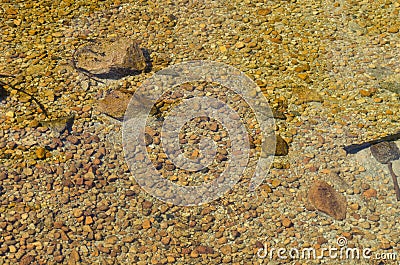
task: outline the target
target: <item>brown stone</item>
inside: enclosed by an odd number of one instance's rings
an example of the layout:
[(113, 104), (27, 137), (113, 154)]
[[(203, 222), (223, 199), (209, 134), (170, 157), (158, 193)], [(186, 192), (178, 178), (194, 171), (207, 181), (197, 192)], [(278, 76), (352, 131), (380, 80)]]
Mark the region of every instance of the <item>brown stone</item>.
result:
[(176, 261), (175, 257), (171, 256), (167, 256), (167, 262), (170, 263), (174, 263)]
[(130, 101), (132, 96), (131, 94), (125, 93), (119, 90), (115, 90), (111, 92), (104, 98), (105, 99), (99, 101), (98, 106), (99, 111), (107, 115), (119, 120), (123, 119), (125, 112)]
[(319, 93), (311, 89), (304, 86), (297, 86), (293, 88), (293, 93), (294, 91), (295, 96), (297, 96), (296, 104), (299, 104), (311, 102), (323, 102), (323, 99)]
[(241, 49), (245, 47), (245, 44), (242, 42), (240, 41), (236, 43), (235, 46), (236, 48)]
[(128, 38), (122, 38), (115, 41), (106, 40), (102, 41), (98, 41), (93, 44), (89, 44), (81, 47), (75, 54), (76, 65), (78, 68), (96, 75), (111, 74), (118, 73), (116, 74), (126, 73), (145, 70), (146, 66), (146, 61), (142, 51), (137, 42)]
[(53, 228), (60, 229), (64, 226), (62, 225), (64, 225), (62, 221), (57, 221), (53, 223), (55, 224), (53, 226), (55, 227)]
[(288, 228), (292, 226), (293, 224), (291, 220), (287, 218), (283, 218), (282, 223), (282, 225), (286, 228)]
[(268, 184), (265, 184), (260, 186), (261, 192), (261, 193), (264, 197), (268, 197), (268, 194), (272, 193), (272, 189), (271, 188)]
[(70, 254), (68, 262), (68, 264), (77, 264), (80, 260), (80, 256), (77, 250), (73, 249)]
[(276, 134), (276, 146), (275, 155), (278, 156), (284, 156), (288, 155), (289, 147), (287, 142), (278, 134), (277, 136)]
[(308, 64), (306, 64), (304, 65), (296, 66), (294, 69), (295, 72), (300, 73), (305, 72), (310, 70), (310, 68)]
[(151, 209), (151, 208), (153, 204), (151, 201), (144, 201), (142, 204), (142, 208), (145, 209)]
[(170, 243), (171, 238), (169, 237), (162, 237), (161, 242), (162, 244), (167, 245)]
[(29, 126), (33, 128), (37, 128), (40, 124), (38, 120), (32, 120), (29, 125)]
[(278, 38), (270, 38), (270, 41), (275, 43), (279, 43), (278, 44), (282, 43), (282, 40)]
[(88, 225), (92, 224), (93, 222), (94, 224), (93, 218), (90, 216), (86, 216), (85, 220), (85, 224)]
[(231, 246), (229, 245), (226, 245), (222, 246), (220, 250), (223, 255), (230, 255), (232, 250)]
[(369, 97), (372, 96), (372, 92), (369, 90), (361, 89), (359, 92), (361, 96), (365, 97)]
[(97, 246), (98, 250), (103, 253), (109, 254), (110, 253), (110, 249), (107, 247), (101, 246)]
[(322, 236), (319, 236), (317, 239), (317, 243), (320, 245), (322, 245), (329, 242), (328, 241), (328, 240)]
[(77, 208), (75, 208), (74, 210), (73, 208), (73, 213), (74, 217), (78, 218), (82, 216), (83, 215), (83, 211), (81, 209)]
[(311, 205), (316, 209), (329, 215), (338, 220), (343, 220), (346, 216), (346, 212), (347, 204), (346, 199), (343, 195), (339, 193), (331, 186), (327, 183), (323, 181), (315, 181), (310, 189), (308, 193), (308, 200)]
[(214, 252), (214, 251), (211, 247), (205, 246), (199, 246), (195, 248), (195, 251), (199, 254), (213, 254)]
[(129, 235), (125, 236), (122, 240), (122, 242), (127, 243), (132, 243), (135, 239), (136, 241), (136, 236), (132, 235)]
[[(267, 139), (263, 142), (262, 146), (262, 150), (265, 156), (266, 155), (271, 155), (272, 151), (275, 150), (274, 155), (277, 156), (284, 156), (288, 155), (289, 147), (287, 142), (278, 134), (276, 135), (275, 135), (275, 139), (273, 139), (274, 136), (267, 136)], [(275, 146), (272, 145), (275, 143)]]
[(45, 158), (46, 154), (46, 149), (43, 147), (38, 147), (36, 150), (36, 155), (38, 159), (42, 159)]
[(27, 265), (31, 264), (34, 260), (34, 257), (30, 255), (26, 255), (22, 257), (19, 263), (19, 265)]
[(395, 33), (399, 32), (399, 27), (395, 25), (392, 25), (394, 26), (390, 26), (388, 29), (388, 32), (391, 33)]
[(66, 139), (68, 139), (66, 140), (75, 145), (79, 143), (79, 141), (78, 137), (77, 137), (74, 135), (69, 135), (69, 137), (68, 135)]
[(60, 231), (61, 239), (64, 241), (69, 241), (70, 239), (68, 235), (62, 230)]
[(257, 9), (257, 14), (261, 16), (265, 16), (271, 13), (272, 12), (271, 9), (267, 8), (262, 8), (258, 10)]
[(377, 197), (377, 192), (376, 190), (371, 188), (372, 189), (369, 189), (363, 192), (364, 197), (368, 198)]
[(151, 223), (150, 220), (147, 219), (143, 221), (142, 225), (143, 229), (149, 229), (151, 227)]

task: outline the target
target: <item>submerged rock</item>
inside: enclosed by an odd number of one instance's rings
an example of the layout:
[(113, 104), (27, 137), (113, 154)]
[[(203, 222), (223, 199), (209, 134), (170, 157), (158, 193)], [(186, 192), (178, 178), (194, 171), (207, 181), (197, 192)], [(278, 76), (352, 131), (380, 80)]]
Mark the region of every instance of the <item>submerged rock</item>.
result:
[[(266, 141), (263, 142), (262, 146), (262, 150), (265, 156), (266, 155), (284, 156), (288, 155), (289, 150), (289, 146), (287, 142), (278, 134), (274, 135), (276, 136), (271, 136), (267, 137)], [(272, 150), (274, 150), (274, 152), (272, 155)], [(275, 137), (275, 139), (272, 138)]]
[(118, 120), (122, 120), (125, 114), (127, 108), (132, 96), (132, 94), (126, 93), (122, 91), (118, 90), (113, 90), (115, 91), (112, 91), (103, 99), (98, 102), (98, 107), (99, 111), (109, 116)]
[(100, 78), (117, 78), (137, 72), (143, 71), (146, 67), (146, 61), (143, 52), (139, 46), (138, 42), (128, 38), (122, 38), (115, 41), (107, 41), (91, 43), (81, 47), (76, 52), (74, 58), (76, 68)]
[(312, 89), (302, 86), (296, 86), (293, 88), (293, 92), (296, 97), (296, 104), (300, 104), (312, 102), (322, 102), (324, 101), (321, 95), (316, 91)]
[(46, 121), (41, 121), (39, 122), (42, 127), (46, 127), (51, 129), (56, 135), (60, 135), (61, 134), (66, 130), (70, 131), (72, 128), (74, 122), (75, 116), (76, 115), (73, 114), (66, 116), (50, 120)]
[(323, 181), (315, 181), (310, 189), (308, 193), (308, 202), (316, 209), (329, 215), (338, 220), (343, 220), (346, 216), (347, 204), (346, 199), (343, 195), (339, 193), (331, 186), (327, 183)]

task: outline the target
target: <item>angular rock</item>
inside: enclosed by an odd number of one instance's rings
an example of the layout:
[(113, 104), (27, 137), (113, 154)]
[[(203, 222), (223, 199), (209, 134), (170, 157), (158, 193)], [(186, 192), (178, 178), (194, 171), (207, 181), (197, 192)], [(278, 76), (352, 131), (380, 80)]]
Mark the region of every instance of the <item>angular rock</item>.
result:
[(277, 119), (286, 120), (286, 117), (283, 111), (275, 109), (272, 109), (272, 113), (274, 118)]
[(327, 183), (323, 181), (315, 181), (310, 189), (308, 193), (308, 202), (316, 209), (329, 215), (338, 220), (343, 220), (346, 216), (347, 204), (346, 199), (343, 195), (339, 193), (331, 186)]
[[(126, 114), (128, 117), (132, 117), (139, 113), (143, 113), (143, 110), (148, 107), (153, 107), (150, 111), (149, 115), (154, 115), (158, 113), (158, 109), (153, 106), (153, 102), (144, 96), (143, 95), (139, 95), (131, 91), (124, 89), (120, 89), (112, 91), (103, 99), (98, 102), (98, 110), (103, 113), (118, 120), (122, 120)], [(128, 113), (125, 113), (130, 102), (134, 98), (135, 100), (130, 107)]]
[[(289, 147), (288, 143), (278, 134), (276, 134), (275, 139), (271, 139), (274, 137), (272, 136), (268, 136), (266, 140), (263, 142), (262, 146), (262, 150), (265, 156), (266, 155), (272, 155), (272, 150), (275, 150), (274, 155), (277, 156), (284, 156), (288, 155)], [(275, 147), (272, 145), (275, 144)]]
[(109, 93), (104, 99), (99, 101), (98, 106), (98, 110), (103, 113), (118, 120), (122, 120), (125, 114), (125, 112), (129, 103), (131, 99), (132, 95), (119, 90), (114, 90)]
[(383, 164), (387, 164), (392, 161), (396, 160), (400, 158), (400, 151), (396, 144), (393, 142), (389, 142), (385, 141), (372, 145), (370, 148), (371, 153), (375, 158), (377, 161)]
[(395, 81), (391, 82), (390, 81), (386, 82), (381, 82), (380, 85), (382, 89), (385, 89), (390, 91), (394, 93), (400, 94), (400, 82), (393, 82)]
[(44, 159), (46, 155), (46, 149), (43, 147), (38, 147), (35, 152), (36, 153), (36, 157), (39, 159)]
[(287, 142), (278, 134), (277, 136), (276, 134), (276, 146), (275, 155), (278, 156), (284, 156), (288, 155), (289, 147)]
[(302, 86), (297, 86), (293, 88), (293, 92), (295, 96), (297, 96), (296, 104), (301, 104), (311, 102), (323, 102), (323, 99), (319, 93), (309, 88)]
[(195, 249), (198, 253), (199, 254), (213, 254), (214, 252), (213, 248), (212, 247), (200, 245), (201, 246), (197, 246)]
[(34, 260), (34, 257), (30, 255), (26, 255), (24, 256), (23, 256), (19, 262), (19, 265), (27, 265), (31, 264)]
[(394, 93), (400, 94), (400, 74), (391, 74), (379, 81), (379, 84), (382, 89), (385, 89), (390, 91)]
[(50, 128), (53, 132), (57, 134), (61, 134), (66, 130), (70, 131), (72, 128), (74, 121), (75, 117), (73, 113), (72, 115), (70, 115), (47, 121), (40, 121), (41, 126)]
[(92, 44), (88, 44), (78, 49), (74, 56), (75, 65), (77, 69), (94, 75), (100, 78), (118, 78), (136, 72), (144, 70), (146, 67), (146, 60), (142, 51), (137, 42), (129, 38), (122, 38), (115, 41), (105, 41), (101, 42), (99, 41)]

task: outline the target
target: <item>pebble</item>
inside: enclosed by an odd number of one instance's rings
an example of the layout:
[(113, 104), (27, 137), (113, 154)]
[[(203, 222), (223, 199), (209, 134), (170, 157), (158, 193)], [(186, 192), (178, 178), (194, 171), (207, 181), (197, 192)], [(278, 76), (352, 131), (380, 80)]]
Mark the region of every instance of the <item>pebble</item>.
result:
[(289, 146), (287, 142), (279, 135), (276, 135), (276, 146), (275, 155), (278, 156), (284, 156), (288, 155), (289, 151)]
[(19, 262), (19, 265), (27, 265), (31, 264), (34, 260), (34, 257), (30, 255), (26, 255), (22, 257)]
[(292, 221), (288, 218), (283, 218), (282, 223), (282, 224), (285, 228), (289, 228), (289, 227), (293, 226), (293, 225)]
[(392, 25), (394, 26), (390, 26), (388, 29), (388, 32), (391, 33), (398, 33), (399, 31), (399, 27), (395, 25)]
[(272, 190), (270, 186), (266, 184), (265, 185), (261, 185), (260, 187), (261, 193), (264, 197), (268, 197), (268, 194), (272, 193)]
[(82, 216), (83, 214), (83, 210), (82, 210), (78, 208), (77, 208), (73, 210), (73, 216), (76, 218), (78, 218)]
[(238, 42), (235, 44), (236, 48), (241, 49), (245, 47), (245, 44), (242, 42)]
[(15, 113), (13, 111), (10, 111), (6, 112), (5, 116), (6, 114), (6, 117), (13, 118), (15, 117)]
[(265, 16), (271, 13), (272, 12), (271, 9), (267, 8), (262, 8), (257, 10), (257, 14), (261, 16)]
[(151, 227), (151, 223), (150, 220), (147, 219), (143, 221), (142, 226), (143, 229), (149, 229)]
[(363, 192), (363, 196), (367, 197), (365, 198), (370, 198), (377, 197), (377, 191), (375, 189), (371, 188), (372, 189), (369, 189)]
[(365, 97), (371, 97), (372, 95), (371, 91), (363, 89), (361, 89), (360, 92), (361, 95)]
[(38, 147), (35, 152), (36, 152), (36, 157), (39, 159), (44, 159), (46, 156), (46, 149), (43, 147)]

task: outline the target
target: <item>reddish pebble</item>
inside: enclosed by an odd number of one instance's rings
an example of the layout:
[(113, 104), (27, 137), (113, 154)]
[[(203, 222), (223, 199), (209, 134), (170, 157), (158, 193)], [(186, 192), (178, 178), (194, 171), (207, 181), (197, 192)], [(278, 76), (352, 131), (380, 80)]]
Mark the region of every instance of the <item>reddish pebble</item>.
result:
[(368, 198), (377, 197), (377, 192), (376, 190), (371, 188), (372, 189), (369, 189), (365, 191), (364, 190), (363, 196), (364, 194), (364, 197)]

